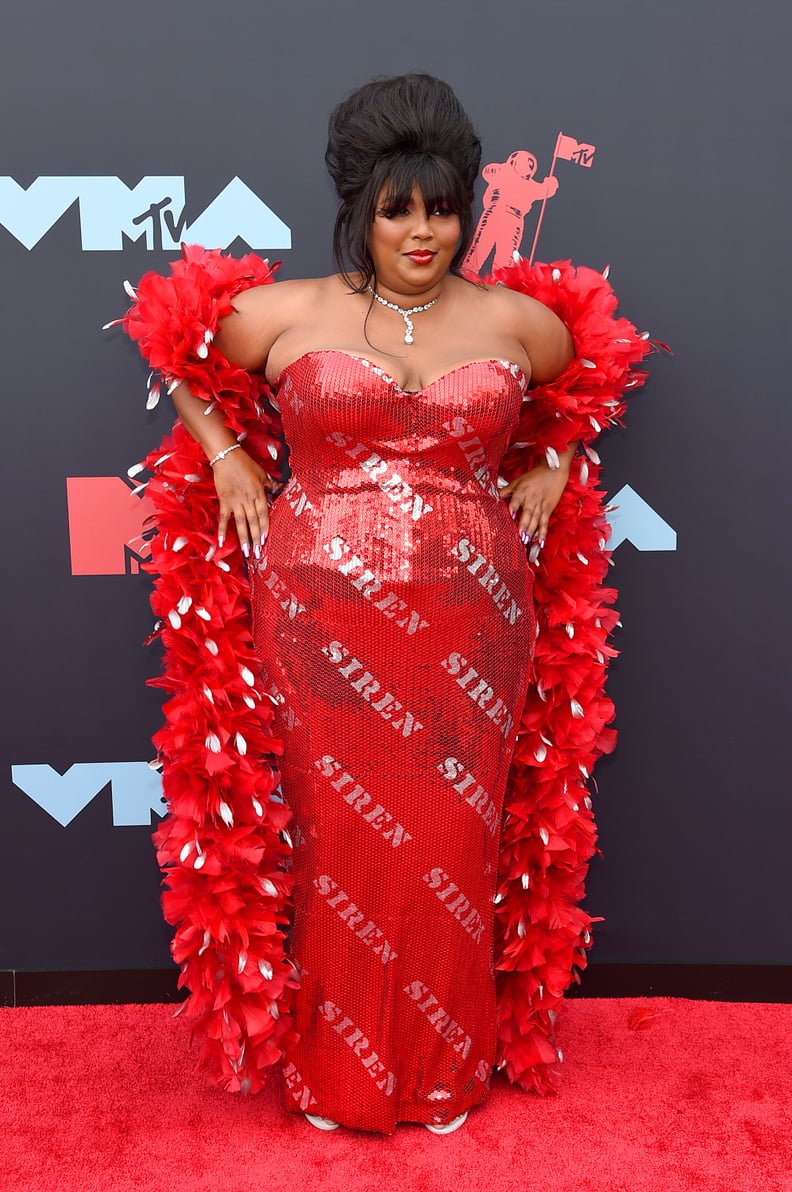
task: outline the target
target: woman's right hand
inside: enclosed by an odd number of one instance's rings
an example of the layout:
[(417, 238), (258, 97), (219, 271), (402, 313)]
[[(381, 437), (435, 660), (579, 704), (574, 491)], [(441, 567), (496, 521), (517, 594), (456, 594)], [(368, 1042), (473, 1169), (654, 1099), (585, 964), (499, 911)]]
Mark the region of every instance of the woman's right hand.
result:
[(272, 488), (272, 480), (262, 468), (242, 448), (234, 450), (213, 465), (214, 480), (220, 506), (218, 526), (218, 546), (224, 544), (229, 523), (233, 520), (243, 554), (248, 558), (252, 550), (255, 557), (259, 557), (269, 529), (269, 511), (266, 491)]

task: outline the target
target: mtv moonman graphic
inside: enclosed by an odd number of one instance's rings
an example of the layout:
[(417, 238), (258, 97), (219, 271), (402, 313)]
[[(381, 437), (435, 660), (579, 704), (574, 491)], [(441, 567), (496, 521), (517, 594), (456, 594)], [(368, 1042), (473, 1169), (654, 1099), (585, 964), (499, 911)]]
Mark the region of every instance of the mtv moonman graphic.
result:
[(483, 168), (482, 176), (488, 184), (483, 199), (483, 210), (464, 264), (465, 270), (478, 274), (483, 272), (494, 251), (493, 268), (511, 264), (515, 250), (519, 251), (523, 239), (525, 219), (535, 202), (542, 202), (530, 257), (532, 263), (547, 200), (556, 194), (559, 183), (554, 173), (556, 161), (560, 158), (589, 168), (592, 163), (596, 146), (581, 143), (559, 132), (549, 173), (541, 182), (535, 178), (538, 162), (534, 154), (524, 150), (516, 150), (503, 162), (490, 163)]

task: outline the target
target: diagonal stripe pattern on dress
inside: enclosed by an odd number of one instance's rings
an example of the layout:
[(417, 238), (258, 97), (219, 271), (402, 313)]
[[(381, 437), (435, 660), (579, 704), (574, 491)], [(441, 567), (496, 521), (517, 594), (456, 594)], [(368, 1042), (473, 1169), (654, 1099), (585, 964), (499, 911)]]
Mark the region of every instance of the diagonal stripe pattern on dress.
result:
[(497, 470), (527, 393), (523, 373), (507, 361), (477, 361), (461, 366), (415, 394), (404, 393), (382, 370), (363, 358), (330, 350), (306, 353), (284, 371), (278, 394), (293, 476), (273, 506), (267, 550), (252, 572), (254, 635), (285, 744), (281, 764), (283, 793), (294, 814), (294, 917), (291, 950), (302, 983), (296, 999), (297, 1041), (283, 1063), (287, 1106), (365, 1130), (392, 1132), (397, 1122), (446, 1123), (486, 1098), (496, 1047), (493, 914), (501, 814), (507, 774), (530, 673), (534, 633), (531, 573), (517, 529), (497, 491)]

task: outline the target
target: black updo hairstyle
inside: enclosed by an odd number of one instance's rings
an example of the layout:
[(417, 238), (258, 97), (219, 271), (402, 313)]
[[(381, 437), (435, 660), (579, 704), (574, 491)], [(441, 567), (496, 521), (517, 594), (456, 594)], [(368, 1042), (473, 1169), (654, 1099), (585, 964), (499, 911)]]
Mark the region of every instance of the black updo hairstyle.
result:
[[(334, 229), (333, 254), (340, 273), (355, 291), (363, 292), (376, 274), (367, 244), (379, 192), (388, 183), (386, 206), (397, 208), (409, 202), (414, 187), (418, 186), (428, 211), (443, 203), (460, 217), (460, 241), (449, 268), (457, 273), (473, 235), (472, 202), (481, 159), (481, 141), (450, 85), (428, 74), (414, 73), (372, 81), (356, 90), (331, 112), (325, 160), (341, 201)], [(351, 269), (360, 272), (361, 282), (354, 286), (349, 275)]]

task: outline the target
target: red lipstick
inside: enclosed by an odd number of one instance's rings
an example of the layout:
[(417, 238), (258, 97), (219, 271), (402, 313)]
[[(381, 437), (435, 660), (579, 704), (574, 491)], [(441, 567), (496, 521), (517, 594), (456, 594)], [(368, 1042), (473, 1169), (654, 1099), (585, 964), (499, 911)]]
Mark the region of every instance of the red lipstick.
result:
[(405, 255), (418, 264), (427, 264), (431, 262), (436, 254), (434, 252), (427, 250), (416, 250)]

